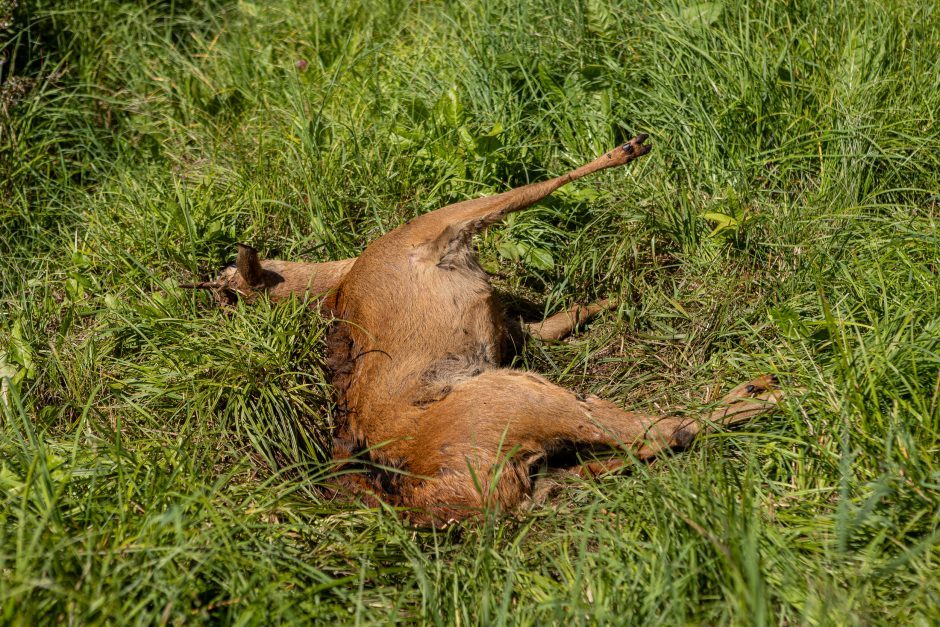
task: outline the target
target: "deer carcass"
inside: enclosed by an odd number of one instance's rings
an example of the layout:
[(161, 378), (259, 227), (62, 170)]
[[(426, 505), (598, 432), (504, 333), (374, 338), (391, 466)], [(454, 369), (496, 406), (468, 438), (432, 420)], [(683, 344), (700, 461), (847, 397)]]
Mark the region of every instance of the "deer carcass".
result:
[[(505, 313), (477, 259), (472, 242), (473, 235), (544, 198), (562, 186), (594, 172), (623, 165), (648, 153), (644, 134), (631, 141), (562, 176), (492, 196), (456, 203), (416, 218), (370, 243), (358, 258), (324, 263), (302, 263), (260, 259), (253, 249), (241, 246), (235, 263), (212, 286), (221, 292), (251, 297), (265, 291), (272, 299), (308, 294), (334, 318), (326, 349), (339, 409), (333, 437), (337, 469), (364, 454), (376, 467), (345, 483), (368, 495), (408, 509), (413, 520), (438, 524), (475, 515), (487, 508), (513, 509), (531, 493), (533, 466), (562, 448), (619, 449), (646, 460), (666, 449), (682, 447), (711, 424), (728, 425), (744, 421), (773, 407), (781, 396), (773, 376), (764, 376), (734, 388), (715, 411), (700, 417), (653, 416), (630, 412), (594, 396), (576, 394), (532, 372), (505, 368), (519, 326)], [(534, 324), (522, 325), (532, 336), (561, 339), (580, 322), (608, 306), (608, 302), (571, 309)], [(622, 456), (607, 464), (594, 462), (573, 469), (593, 473), (618, 466)]]

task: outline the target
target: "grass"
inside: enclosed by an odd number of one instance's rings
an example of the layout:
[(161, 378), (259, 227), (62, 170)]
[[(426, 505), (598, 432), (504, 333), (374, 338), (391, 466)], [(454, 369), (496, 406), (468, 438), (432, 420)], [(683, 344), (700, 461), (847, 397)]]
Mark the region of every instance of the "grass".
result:
[[(0, 370), (0, 623), (268, 623), (295, 622), (480, 624), (529, 623), (936, 624), (940, 616), (940, 12), (932, 2), (746, 1), (703, 3), (636, 1), (299, 2), (23, 0), (0, 27)], [(503, 291), (531, 299), (535, 316), (602, 294), (622, 297), (620, 308), (568, 343), (529, 346), (518, 364), (629, 407), (658, 411), (700, 407), (735, 382), (772, 370), (800, 389), (774, 417), (698, 441), (688, 452), (593, 483), (573, 482), (524, 513), (439, 532), (410, 529), (389, 511), (327, 501), (313, 488), (325, 479), (331, 404), (322, 366), (321, 321), (300, 303), (258, 303), (225, 316), (207, 298), (176, 286), (213, 276), (243, 240), (270, 256), (321, 261), (356, 255), (377, 235), (438, 206), (560, 173), (639, 131), (649, 132), (656, 149), (640, 163), (579, 183), (480, 238), (481, 259)]]

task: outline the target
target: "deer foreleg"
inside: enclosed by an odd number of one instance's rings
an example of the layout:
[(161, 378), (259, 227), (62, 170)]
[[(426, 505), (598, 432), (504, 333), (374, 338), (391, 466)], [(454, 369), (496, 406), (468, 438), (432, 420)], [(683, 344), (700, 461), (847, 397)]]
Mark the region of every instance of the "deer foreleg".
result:
[(575, 305), (562, 312), (553, 315), (540, 322), (524, 323), (524, 329), (529, 335), (542, 341), (563, 339), (579, 328), (583, 324), (601, 312), (616, 307), (616, 301), (604, 299), (588, 305)]

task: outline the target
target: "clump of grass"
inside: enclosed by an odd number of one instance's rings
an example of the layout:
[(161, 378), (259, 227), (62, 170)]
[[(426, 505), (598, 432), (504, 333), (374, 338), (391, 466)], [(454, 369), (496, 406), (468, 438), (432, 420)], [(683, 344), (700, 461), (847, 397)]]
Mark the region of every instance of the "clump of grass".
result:
[[(936, 278), (940, 247), (940, 15), (922, 2), (855, 3), (836, 11), (819, 3), (497, 2), (440, 6), (423, 3), (161, 2), (149, 4), (18, 2), (0, 48), (0, 597), (2, 622), (311, 622), (648, 622), (936, 622), (939, 579), (940, 292)], [(597, 296), (617, 295), (622, 305), (571, 342), (527, 347), (519, 362), (569, 386), (652, 412), (701, 406), (735, 381), (773, 370), (799, 389), (773, 419), (699, 441), (691, 450), (595, 483), (572, 483), (528, 512), (442, 533), (409, 529), (388, 511), (332, 502), (312, 488), (326, 479), (331, 405), (322, 365), (324, 321), (302, 303), (256, 303), (220, 313), (208, 297), (176, 286), (215, 275), (243, 240), (270, 256), (323, 261), (356, 255), (373, 239), (415, 215), (452, 202), (561, 172), (638, 131), (650, 132), (657, 149), (634, 168), (581, 183), (479, 238), (483, 261), (504, 291), (528, 298), (533, 315)]]

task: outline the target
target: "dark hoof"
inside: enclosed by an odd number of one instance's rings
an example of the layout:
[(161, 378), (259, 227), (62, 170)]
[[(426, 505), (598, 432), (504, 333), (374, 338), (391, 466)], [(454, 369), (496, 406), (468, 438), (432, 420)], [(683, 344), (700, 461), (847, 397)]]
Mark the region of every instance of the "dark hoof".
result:
[(643, 133), (637, 136), (621, 147), (622, 150), (629, 156), (634, 158), (642, 156), (646, 154), (651, 150), (651, 146), (643, 145), (643, 142), (648, 138), (648, 134)]
[(772, 374), (767, 374), (747, 384), (743, 389), (744, 394), (754, 395), (773, 390), (779, 388), (779, 381), (776, 375)]

